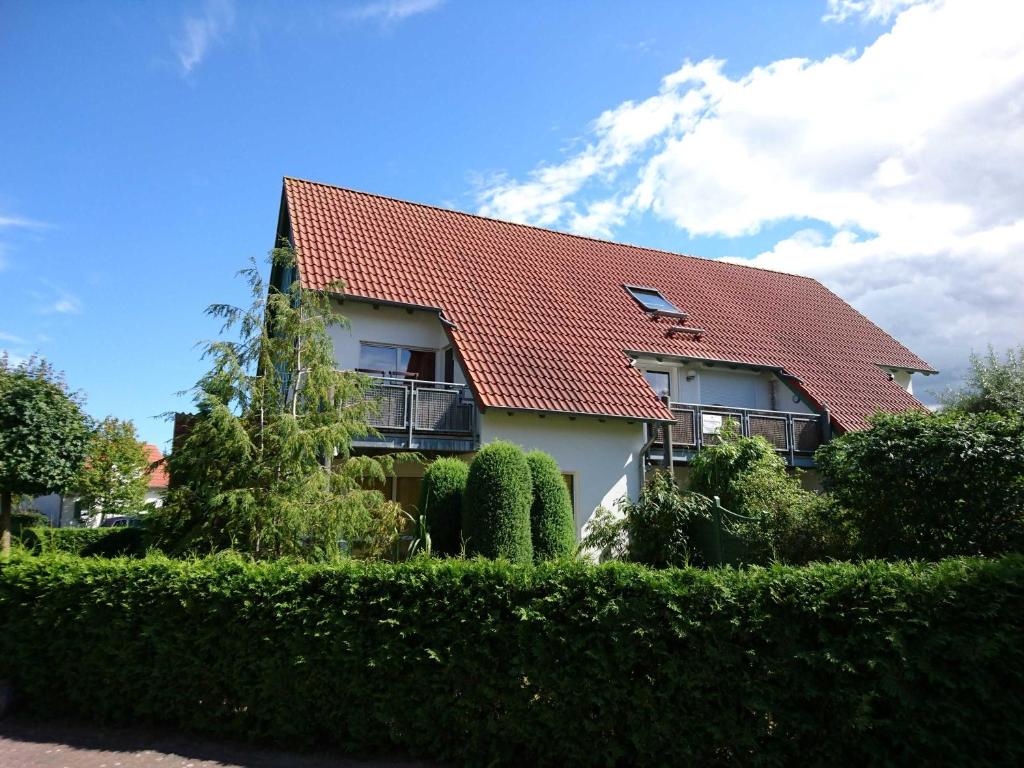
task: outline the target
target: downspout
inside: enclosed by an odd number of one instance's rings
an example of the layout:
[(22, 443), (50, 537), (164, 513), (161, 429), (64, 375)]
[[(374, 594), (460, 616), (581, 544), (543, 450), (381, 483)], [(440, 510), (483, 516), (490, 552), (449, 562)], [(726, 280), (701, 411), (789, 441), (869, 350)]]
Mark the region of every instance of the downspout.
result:
[[(666, 422), (662, 424), (663, 434), (663, 467), (669, 471), (670, 475), (674, 476), (673, 468), (674, 458), (674, 448), (672, 442), (672, 428), (674, 425), (674, 421), (670, 422)], [(668, 396), (664, 396), (662, 399), (666, 409), (670, 409), (670, 401)]]
[(638, 490), (642, 489), (646, 480), (646, 468), (647, 456), (652, 445), (657, 439), (660, 426), (660, 422), (655, 422), (644, 422), (647, 426), (650, 436), (642, 448), (639, 455), (640, 459), (638, 463), (639, 472), (639, 481)]

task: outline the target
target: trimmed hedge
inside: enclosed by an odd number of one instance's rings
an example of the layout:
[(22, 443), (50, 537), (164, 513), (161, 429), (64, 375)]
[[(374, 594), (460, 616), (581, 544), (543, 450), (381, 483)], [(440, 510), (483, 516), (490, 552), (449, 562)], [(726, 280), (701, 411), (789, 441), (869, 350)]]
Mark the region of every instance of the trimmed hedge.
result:
[(93, 528), (44, 528), (38, 527), (23, 531), (21, 537), (22, 546), (35, 553), (45, 553), (60, 552), (83, 556), (114, 557), (123, 556), (140, 557), (146, 554), (146, 548), (143, 530), (139, 528), (127, 527)]
[(907, 413), (874, 415), (869, 429), (846, 433), (820, 447), (814, 457), (828, 490), (847, 512), (846, 522), (858, 538), (859, 553), (867, 557), (939, 559), (959, 555), (990, 555), (1024, 551), (1024, 414)]
[(481, 555), (488, 558), (505, 558), (512, 562), (529, 563), (533, 559), (530, 519), (532, 489), (529, 465), (521, 448), (509, 442), (495, 441), (483, 447), (475, 456), (470, 466), (463, 503), (462, 528), (468, 553)]
[(531, 475), (532, 488), (531, 525), (533, 556), (536, 562), (573, 555), (576, 549), (576, 531), (571, 499), (558, 465), (551, 456), (541, 451), (533, 451), (526, 455)]
[(433, 552), (444, 555), (457, 555), (461, 549), (461, 524), (462, 504), (470, 466), (459, 458), (442, 457), (434, 460), (425, 468), (419, 503), (419, 512), (425, 516), (431, 537)]
[(156, 723), (214, 734), (294, 745), (334, 745), (359, 752), (402, 748), (418, 754), (465, 764), (610, 765), (1011, 765), (1024, 763), (1024, 557), (947, 561), (931, 565), (878, 563), (714, 570), (652, 570), (629, 564), (516, 566), (503, 562), (422, 559), (403, 564), (353, 563), (336, 566), (250, 564), (225, 556), (190, 562), (158, 558), (110, 560), (51, 555), (16, 558), (0, 569), (0, 677), (9, 677), (32, 711), (122, 723)]

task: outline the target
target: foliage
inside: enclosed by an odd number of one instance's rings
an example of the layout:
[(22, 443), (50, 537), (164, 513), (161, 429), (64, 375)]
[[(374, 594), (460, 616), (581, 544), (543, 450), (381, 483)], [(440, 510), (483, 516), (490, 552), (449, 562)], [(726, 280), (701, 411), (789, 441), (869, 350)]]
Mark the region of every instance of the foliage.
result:
[(523, 567), (503, 562), (417, 559), (403, 564), (353, 562), (329, 566), (246, 561), (222, 555), (203, 561), (106, 559), (55, 556), (19, 557), (0, 570), (0, 677), (11, 679), (29, 710), (52, 717), (82, 717), (109, 723), (152, 723), (213, 735), (364, 752), (402, 749), (450, 764), (559, 766), (628, 765), (1014, 765), (1024, 760), (1024, 557), (933, 564), (838, 563), (808, 567), (654, 571), (628, 564), (585, 565), (566, 561)]
[(970, 360), (971, 370), (962, 388), (944, 394), (941, 399), (947, 408), (965, 413), (991, 412), (1024, 414), (1024, 344), (1016, 349), (1007, 350), (1005, 361), (999, 359), (990, 345), (985, 357), (972, 353)]
[(21, 494), (33, 496), (44, 495), (62, 490), (73, 477), (82, 463), (90, 428), (78, 397), (68, 392), (63, 380), (45, 360), (33, 358), (17, 366), (11, 366), (5, 352), (0, 358), (0, 511), (0, 552), (6, 557), (10, 544), (10, 520), (13, 496)]
[(45, 528), (37, 527), (23, 531), (21, 538), (22, 545), (28, 550), (36, 554), (61, 552), (82, 556), (113, 557), (125, 556), (140, 557), (146, 554), (145, 531), (139, 527), (75, 528)]
[(512, 443), (496, 441), (481, 448), (470, 465), (464, 499), (462, 525), (468, 553), (491, 558), (505, 558), (513, 562), (528, 563), (533, 558), (530, 522), (532, 495), (530, 469), (522, 449)]
[(133, 515), (143, 509), (148, 482), (149, 463), (144, 444), (138, 440), (133, 422), (109, 417), (101, 422), (91, 434), (87, 447), (85, 459), (76, 476), (71, 482), (71, 490), (78, 495), (83, 508), (88, 513), (99, 513), (101, 522), (108, 515)]
[(828, 557), (848, 558), (852, 554), (842, 515), (830, 498), (808, 491), (801, 486), (798, 476), (789, 472), (784, 461), (764, 438), (730, 435), (715, 445), (705, 446), (692, 463), (689, 490), (711, 497), (718, 496), (725, 508), (750, 520), (725, 519), (728, 531), (744, 541), (744, 557), (747, 562), (764, 563), (775, 561), (803, 563)]
[(41, 513), (36, 511), (18, 511), (12, 513), (11, 520), (11, 529), (12, 535), (18, 535), (24, 530), (35, 527), (48, 527), (50, 523), (49, 519)]
[(525, 456), (531, 473), (532, 493), (532, 503), (530, 512), (533, 555), (536, 562), (572, 555), (576, 548), (576, 532), (571, 498), (557, 463), (551, 456), (541, 451), (532, 451)]
[(628, 560), (656, 567), (689, 565), (695, 553), (692, 544), (692, 527), (695, 521), (707, 515), (708, 500), (697, 495), (681, 493), (670, 473), (658, 470), (649, 476), (636, 502), (623, 499), (620, 503), (620, 510), (624, 518), (628, 544)]
[(414, 516), (403, 510), (403, 514), (411, 525), (412, 535), (412, 539), (408, 549), (407, 556), (411, 557), (417, 554), (424, 554), (427, 558), (431, 556), (433, 551), (432, 538), (426, 516), (421, 514)]
[(441, 555), (457, 555), (461, 547), (461, 518), (463, 499), (470, 466), (460, 459), (452, 457), (439, 457), (425, 468), (419, 503), (419, 512), (425, 516), (431, 537), (433, 550)]
[(595, 553), (600, 562), (605, 562), (611, 560), (628, 560), (628, 551), (629, 541), (626, 529), (626, 518), (603, 506), (599, 506), (584, 527), (584, 535), (578, 547), (579, 553)]
[[(370, 380), (358, 374), (337, 371), (329, 328), (344, 321), (333, 312), (327, 293), (305, 290), (297, 279), (286, 292), (264, 283), (255, 262), (242, 272), (253, 298), (249, 308), (213, 304), (207, 313), (224, 320), (224, 331), (237, 331), (238, 339), (213, 341), (205, 349), (212, 366), (194, 388), (197, 411), (187, 437), (167, 460), (173, 483), (164, 507), (150, 517), (150, 526), (158, 543), (169, 550), (207, 552), (232, 547), (256, 558), (297, 557), (328, 560), (339, 556), (346, 544), (370, 557), (388, 554), (403, 523), (401, 509), (369, 485), (382, 484), (393, 469), (393, 457), (350, 456), (351, 440), (371, 432), (366, 421), (373, 404), (364, 399)], [(273, 270), (291, 270), (295, 254), (286, 247), (271, 252)]]
[(991, 554), (1024, 548), (1024, 415), (941, 413), (936, 415), (917, 413), (874, 416), (870, 429), (841, 436), (817, 450), (816, 461), (837, 501), (848, 510), (848, 520), (860, 538), (860, 550), (868, 556), (938, 558), (955, 554)]

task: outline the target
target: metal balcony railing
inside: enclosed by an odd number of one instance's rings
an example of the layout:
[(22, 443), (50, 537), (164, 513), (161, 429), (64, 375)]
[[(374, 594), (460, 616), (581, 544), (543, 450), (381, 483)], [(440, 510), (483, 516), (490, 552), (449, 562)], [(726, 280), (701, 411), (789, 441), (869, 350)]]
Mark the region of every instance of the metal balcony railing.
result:
[(364, 397), (377, 405), (368, 420), (369, 424), (380, 432), (402, 432), (407, 434), (411, 444), (413, 435), (424, 433), (434, 435), (471, 436), (475, 434), (477, 410), (467, 385), (389, 377), (375, 377)]
[[(747, 437), (761, 436), (767, 440), (778, 453), (787, 455), (791, 465), (797, 456), (810, 456), (823, 442), (823, 417), (815, 414), (678, 403), (670, 403), (669, 407), (676, 419), (671, 428), (672, 447), (692, 451), (720, 442), (722, 430), (730, 427), (738, 434)], [(651, 448), (661, 447), (662, 442), (660, 430)]]

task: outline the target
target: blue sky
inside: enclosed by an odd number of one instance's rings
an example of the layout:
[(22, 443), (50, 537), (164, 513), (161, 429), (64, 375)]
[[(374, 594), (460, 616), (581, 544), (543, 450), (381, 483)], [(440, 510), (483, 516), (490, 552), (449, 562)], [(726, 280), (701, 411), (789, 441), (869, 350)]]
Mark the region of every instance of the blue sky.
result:
[[(787, 169), (802, 169), (808, 145), (820, 158), (847, 156), (813, 137), (843, 132), (820, 122), (863, 99), (872, 140), (842, 139), (860, 163), (881, 144), (878, 125), (905, 100), (900, 92), (876, 99), (878, 91), (922, 90), (914, 70), (890, 82), (867, 69), (881, 57), (883, 71), (929, 55), (920, 41), (962, 24), (948, 10), (912, 0), (833, 0), (833, 2), (475, 2), (465, 0), (375, 0), (349, 3), (0, 3), (0, 347), (21, 358), (36, 351), (65, 372), (94, 415), (133, 418), (143, 439), (166, 446), (170, 428), (157, 414), (188, 406), (178, 395), (203, 371), (194, 343), (217, 332), (202, 312), (211, 301), (242, 301), (234, 271), (272, 246), (283, 174), (701, 255), (742, 259), (816, 275), (926, 357), (949, 347), (946, 337), (930, 337), (917, 311), (966, 312), (955, 286), (932, 281), (981, 259), (992, 273), (966, 310), (990, 312), (998, 304), (1002, 319), (948, 360), (961, 366), (969, 346), (1014, 341), (993, 331), (1024, 317), (1019, 302), (999, 291), (1015, 245), (1020, 206), (998, 206), (1019, 187), (1020, 177), (996, 178), (985, 210), (1003, 211), (988, 221), (952, 192), (937, 201), (933, 179), (953, 162), (919, 150), (921, 141), (1003, 108), (1017, 79), (974, 94), (871, 157), (871, 185), (842, 165), (803, 173), (786, 170), (778, 194), (758, 152), (789, 159)], [(956, 220), (958, 227), (927, 246), (928, 262), (911, 259), (882, 209)], [(793, 119), (762, 126), (757, 105), (826, 92), (838, 100), (791, 110)], [(723, 153), (714, 168), (741, 176), (758, 168), (740, 198), (693, 159)], [(980, 78), (989, 66), (1020, 77), (1019, 50), (1009, 46), (1003, 59), (964, 65)], [(1008, 151), (1024, 151), (1009, 120), (995, 142), (1005, 166)], [(620, 142), (617, 131), (638, 121), (658, 127), (642, 139)], [(702, 200), (743, 217), (694, 216)], [(997, 29), (1007, 21), (997, 2), (985, 22)], [(846, 195), (825, 206), (821, 189)], [(705, 100), (695, 113), (686, 93)]]

